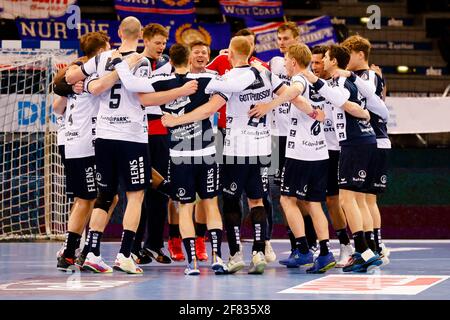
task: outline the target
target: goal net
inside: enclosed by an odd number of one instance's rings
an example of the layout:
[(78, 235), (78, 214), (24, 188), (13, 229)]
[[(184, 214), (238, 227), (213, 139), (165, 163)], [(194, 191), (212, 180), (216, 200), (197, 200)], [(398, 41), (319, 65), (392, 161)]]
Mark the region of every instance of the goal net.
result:
[(77, 57), (76, 50), (58, 49), (0, 49), (0, 199), (0, 240), (17, 239), (59, 239), (65, 234), (70, 205), (65, 193), (65, 179), (64, 170), (58, 150), (57, 141), (57, 120), (51, 109), (53, 99), (52, 88), (52, 80), (58, 69), (65, 66)]

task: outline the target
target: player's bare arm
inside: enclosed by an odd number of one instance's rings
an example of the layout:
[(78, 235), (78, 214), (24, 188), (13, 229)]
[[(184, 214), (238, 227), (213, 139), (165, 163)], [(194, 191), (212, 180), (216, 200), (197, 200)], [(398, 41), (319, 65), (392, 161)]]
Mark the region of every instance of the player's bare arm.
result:
[(68, 98), (66, 97), (57, 96), (54, 100), (53, 105), (53, 111), (57, 114), (61, 115), (64, 114), (66, 107)]
[(167, 127), (172, 127), (205, 119), (212, 115), (220, 109), (226, 102), (222, 96), (215, 94), (208, 102), (204, 104), (192, 111), (183, 115), (176, 117), (170, 114), (165, 113), (161, 119), (164, 126)]

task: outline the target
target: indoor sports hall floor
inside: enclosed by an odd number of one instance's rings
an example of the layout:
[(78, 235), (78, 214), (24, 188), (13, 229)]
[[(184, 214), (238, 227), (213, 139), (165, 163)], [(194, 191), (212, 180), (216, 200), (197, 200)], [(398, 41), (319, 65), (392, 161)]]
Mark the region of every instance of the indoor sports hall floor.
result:
[[(333, 269), (322, 275), (307, 275), (304, 269), (287, 269), (276, 262), (269, 264), (264, 275), (248, 275), (245, 270), (233, 275), (215, 276), (209, 269), (209, 263), (203, 263), (200, 276), (187, 276), (183, 275), (184, 263), (173, 263), (169, 265), (162, 265), (154, 262), (144, 267), (144, 275), (127, 275), (116, 271), (109, 275), (86, 273), (67, 274), (56, 270), (56, 252), (62, 244), (57, 242), (35, 243), (0, 243), (0, 299), (116, 299), (177, 300), (181, 299), (200, 300), (242, 300), (255, 299), (259, 300), (286, 299), (314, 300), (327, 299), (390, 300), (395, 299), (450, 300), (450, 241), (399, 241), (384, 241), (391, 250), (391, 264), (372, 274), (344, 274), (338, 269)], [(102, 243), (102, 255), (108, 263), (112, 263), (119, 247), (118, 243)], [(288, 248), (287, 240), (274, 240), (273, 245), (278, 257), (286, 257)], [(245, 241), (244, 252), (247, 264), (249, 263), (251, 244)], [(333, 252), (338, 255), (337, 242), (332, 241)], [(224, 257), (228, 258), (227, 244), (224, 243)]]

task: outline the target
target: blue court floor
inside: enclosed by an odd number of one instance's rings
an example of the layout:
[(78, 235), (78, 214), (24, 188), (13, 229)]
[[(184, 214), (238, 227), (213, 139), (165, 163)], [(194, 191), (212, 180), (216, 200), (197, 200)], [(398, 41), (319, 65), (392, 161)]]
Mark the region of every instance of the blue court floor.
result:
[[(247, 275), (247, 268), (233, 275), (216, 276), (209, 268), (209, 263), (201, 263), (201, 276), (184, 276), (184, 263), (173, 263), (169, 265), (163, 265), (156, 262), (143, 266), (144, 275), (127, 275), (116, 271), (112, 274), (106, 275), (87, 273), (67, 274), (56, 270), (56, 253), (62, 244), (55, 242), (33, 243), (0, 243), (0, 300), (9, 299), (94, 299), (108, 300), (112, 299), (139, 300), (254, 300), (320, 300), (324, 299), (367, 300), (415, 299), (426, 300), (450, 300), (450, 241), (386, 240), (386, 245), (391, 249), (390, 264), (371, 274), (345, 274), (339, 269), (332, 269), (325, 274), (317, 275), (306, 274), (305, 269), (288, 269), (275, 262), (268, 265), (263, 275)], [(119, 243), (102, 243), (102, 255), (108, 263), (112, 264), (119, 247)], [(288, 240), (273, 240), (273, 247), (279, 259), (288, 255)], [(244, 242), (244, 255), (248, 266), (250, 259), (251, 242)], [(338, 242), (332, 241), (331, 245), (336, 258), (338, 255)], [(223, 257), (228, 258), (227, 243), (223, 243)]]

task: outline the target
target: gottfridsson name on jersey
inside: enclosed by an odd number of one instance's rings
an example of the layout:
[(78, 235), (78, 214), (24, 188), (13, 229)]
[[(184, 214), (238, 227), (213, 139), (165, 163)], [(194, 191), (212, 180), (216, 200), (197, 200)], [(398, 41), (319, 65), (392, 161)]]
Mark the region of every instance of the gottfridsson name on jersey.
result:
[(226, 113), (226, 134), (224, 144), (224, 155), (233, 156), (266, 156), (271, 154), (270, 124), (266, 116), (259, 118), (249, 117), (248, 113), (256, 104), (268, 102), (272, 100), (272, 93), (281, 87), (283, 83), (278, 77), (269, 71), (260, 72), (252, 67), (241, 67), (232, 69), (229, 73), (228, 77), (245, 72), (254, 72), (256, 77), (255, 82), (247, 87), (243, 87), (240, 93), (226, 94), (228, 99)]
[[(99, 96), (100, 105), (97, 120), (97, 138), (128, 141), (142, 143), (148, 143), (146, 115), (139, 101), (137, 94), (126, 90), (119, 79), (111, 89), (104, 92)], [(96, 72), (101, 77), (113, 71), (115, 67), (111, 64), (111, 60), (112, 51), (106, 51), (91, 59), (83, 65), (82, 70), (86, 75), (90, 75)], [(150, 73), (150, 63), (148, 59), (144, 57), (132, 71), (135, 76), (142, 77), (148, 77)]]
[[(286, 153), (286, 157), (299, 160), (308, 161), (315, 161), (328, 159), (328, 151), (324, 133), (323, 123), (313, 119), (303, 112), (302, 112), (292, 105), (290, 112), (290, 124), (287, 138)], [(292, 78), (292, 83), (300, 83), (304, 89), (302, 96), (306, 98), (314, 108), (318, 108), (323, 109), (324, 99), (314, 91), (312, 85), (300, 75), (297, 75)]]

